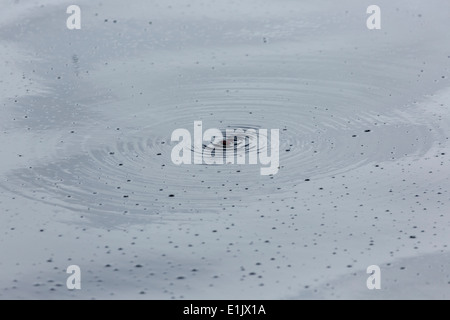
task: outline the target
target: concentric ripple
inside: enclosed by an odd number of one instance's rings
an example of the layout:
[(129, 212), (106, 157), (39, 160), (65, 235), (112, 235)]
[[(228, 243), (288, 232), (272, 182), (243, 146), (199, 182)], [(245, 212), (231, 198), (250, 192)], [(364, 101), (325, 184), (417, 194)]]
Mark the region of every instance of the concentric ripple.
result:
[[(220, 164), (250, 163), (249, 158), (251, 153), (255, 157), (261, 153), (270, 154), (271, 146), (271, 139), (267, 135), (267, 130), (261, 130), (257, 127), (253, 127), (246, 125), (230, 125), (225, 129), (213, 128), (220, 132), (220, 135), (212, 137), (211, 141), (203, 141), (202, 149), (195, 149), (193, 143), (190, 150), (193, 154), (193, 157), (204, 158), (205, 154), (210, 155), (213, 157), (220, 157)], [(205, 161), (203, 161), (202, 165), (206, 165)], [(260, 143), (260, 141), (264, 141), (264, 143)]]
[[(232, 77), (219, 77), (208, 75), (178, 84), (176, 88), (159, 88), (150, 95), (128, 98), (125, 90), (112, 107), (119, 111), (112, 117), (108, 111), (109, 105), (104, 107), (104, 117), (79, 129), (80, 134), (63, 134), (60, 139), (65, 141), (67, 157), (54, 162), (14, 172), (1, 186), (17, 194), (54, 205), (84, 212), (115, 214), (122, 216), (145, 216), (170, 218), (171, 214), (218, 211), (244, 205), (253, 198), (271, 194), (287, 194), (296, 185), (350, 171), (361, 166), (379, 162), (397, 160), (406, 156), (419, 156), (428, 150), (436, 138), (436, 133), (430, 133), (430, 125), (396, 111), (389, 104), (389, 88), (369, 86), (357, 82), (346, 82), (330, 79), (269, 76), (257, 75), (253, 77), (238, 75), (238, 69), (231, 69)], [(189, 165), (174, 165), (170, 156), (175, 143), (171, 141), (171, 133), (180, 127), (194, 133), (194, 121), (203, 121), (203, 131), (209, 128), (217, 128), (225, 134), (227, 129), (242, 129), (257, 132), (261, 129), (280, 129), (280, 171), (272, 176), (260, 176), (261, 164)], [(259, 147), (258, 139), (267, 139), (268, 137), (244, 134), (236, 137), (236, 151), (244, 149), (246, 154), (255, 146)], [(233, 141), (226, 139), (213, 141), (214, 146), (228, 150), (234, 148)], [(275, 65), (265, 73), (277, 70)], [(128, 111), (130, 105), (134, 105), (132, 112)], [(210, 143), (204, 142), (203, 149)]]

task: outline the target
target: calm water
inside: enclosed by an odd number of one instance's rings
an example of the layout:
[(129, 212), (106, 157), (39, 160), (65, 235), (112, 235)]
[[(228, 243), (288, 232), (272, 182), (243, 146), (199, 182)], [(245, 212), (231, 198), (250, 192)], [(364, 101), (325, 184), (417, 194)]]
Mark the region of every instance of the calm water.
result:
[[(0, 19), (0, 101), (2, 108), (0, 122), (0, 268), (0, 298), (339, 298), (449, 298), (449, 203), (450, 69), (449, 3), (442, 0), (431, 6), (422, 1), (377, 2), (382, 9), (382, 30), (367, 30), (365, 6), (356, 1), (305, 3), (291, 1), (246, 1), (239, 2), (163, 1), (106, 2), (80, 1), (82, 30), (68, 30), (65, 26), (67, 1), (44, 1), (31, 5), (16, 1), (5, 1)], [(194, 121), (201, 120), (206, 128), (280, 129), (280, 171), (272, 176), (261, 176), (259, 165), (173, 165), (171, 134), (177, 127), (194, 131)], [(381, 292), (368, 291), (366, 267), (378, 264), (386, 274)], [(66, 290), (66, 268), (73, 263), (83, 270), (82, 291)]]

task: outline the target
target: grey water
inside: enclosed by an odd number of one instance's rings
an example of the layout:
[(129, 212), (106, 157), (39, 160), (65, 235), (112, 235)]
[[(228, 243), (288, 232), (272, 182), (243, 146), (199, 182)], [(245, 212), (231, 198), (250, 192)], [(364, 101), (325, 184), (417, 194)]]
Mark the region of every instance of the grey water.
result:
[[(449, 264), (450, 222), (449, 209), (450, 63), (449, 2), (437, 1), (432, 6), (423, 1), (378, 1), (382, 19), (381, 30), (367, 30), (367, 6), (359, 1), (206, 1), (76, 1), (81, 9), (81, 30), (66, 29), (68, 1), (39, 1), (32, 4), (19, 1), (3, 1), (0, 19), (0, 158), (0, 299), (37, 298), (277, 299), (308, 298), (449, 298), (450, 278)], [(278, 173), (268, 176), (260, 175), (258, 165), (175, 165), (171, 158), (173, 131), (181, 127), (193, 131), (194, 121), (202, 121), (205, 128), (280, 129)], [(386, 273), (383, 291), (366, 289), (366, 267), (378, 264)], [(66, 289), (67, 266), (79, 265), (83, 273), (81, 290)]]

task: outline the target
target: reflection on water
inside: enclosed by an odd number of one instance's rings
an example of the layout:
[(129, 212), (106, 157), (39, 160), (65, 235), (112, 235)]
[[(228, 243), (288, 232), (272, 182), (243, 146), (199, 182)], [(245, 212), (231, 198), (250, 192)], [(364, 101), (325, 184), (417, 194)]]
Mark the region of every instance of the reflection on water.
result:
[[(216, 223), (234, 231), (202, 239), (210, 258), (233, 252), (229, 261), (203, 263), (204, 256), (192, 251), (191, 260), (226, 275), (218, 280), (224, 288), (229, 283), (243, 290), (242, 296), (258, 292), (264, 297), (294, 296), (327, 270), (329, 277), (337, 277), (368, 256), (375, 261), (413, 253), (417, 246), (404, 241), (402, 232), (410, 224), (424, 230), (441, 220), (444, 203), (437, 194), (448, 184), (448, 148), (449, 118), (444, 101), (424, 112), (431, 95), (448, 87), (450, 55), (449, 29), (435, 30), (434, 20), (449, 25), (443, 11), (404, 1), (394, 7), (384, 0), (379, 3), (388, 17), (379, 32), (365, 29), (365, 9), (355, 0), (340, 5), (329, 1), (326, 6), (284, 1), (284, 5), (252, 2), (208, 5), (193, 0), (192, 6), (172, 1), (168, 4), (149, 4), (140, 0), (126, 7), (117, 0), (106, 3), (81, 1), (83, 20), (81, 31), (64, 29), (64, 5), (48, 2), (32, 13), (18, 2), (7, 5), (20, 16), (0, 29), (0, 57), (5, 57), (1, 90), (4, 165), (0, 166), (0, 193), (4, 212), (14, 211), (9, 201), (21, 199), (24, 207), (36, 205), (36, 216), (53, 212), (85, 217), (85, 224), (96, 229), (162, 225), (151, 240), (162, 245), (150, 252), (177, 256), (171, 243), (165, 243), (167, 234), (183, 243), (186, 235), (172, 231), (185, 224), (202, 230)], [(274, 176), (261, 176), (257, 165), (174, 165), (170, 156), (174, 144), (170, 134), (179, 127), (192, 131), (194, 121), (202, 121), (205, 128), (280, 129), (280, 171)], [(228, 271), (237, 265), (260, 265), (263, 258), (278, 264), (267, 266), (263, 280), (247, 285)], [(205, 278), (196, 285), (166, 289), (167, 271), (161, 271), (154, 298), (177, 293), (195, 297), (210, 284)], [(428, 253), (448, 240), (435, 230), (421, 244)], [(380, 242), (382, 249), (361, 248), (367, 236)], [(238, 137), (237, 147), (250, 151), (252, 138)], [(278, 275), (281, 268), (283, 275), (269, 286), (260, 285)], [(245, 237), (236, 251), (229, 244)], [(103, 255), (91, 247), (86, 254)], [(218, 141), (227, 150), (230, 141)], [(428, 212), (427, 220), (416, 212)], [(419, 194), (428, 197), (420, 203)]]

